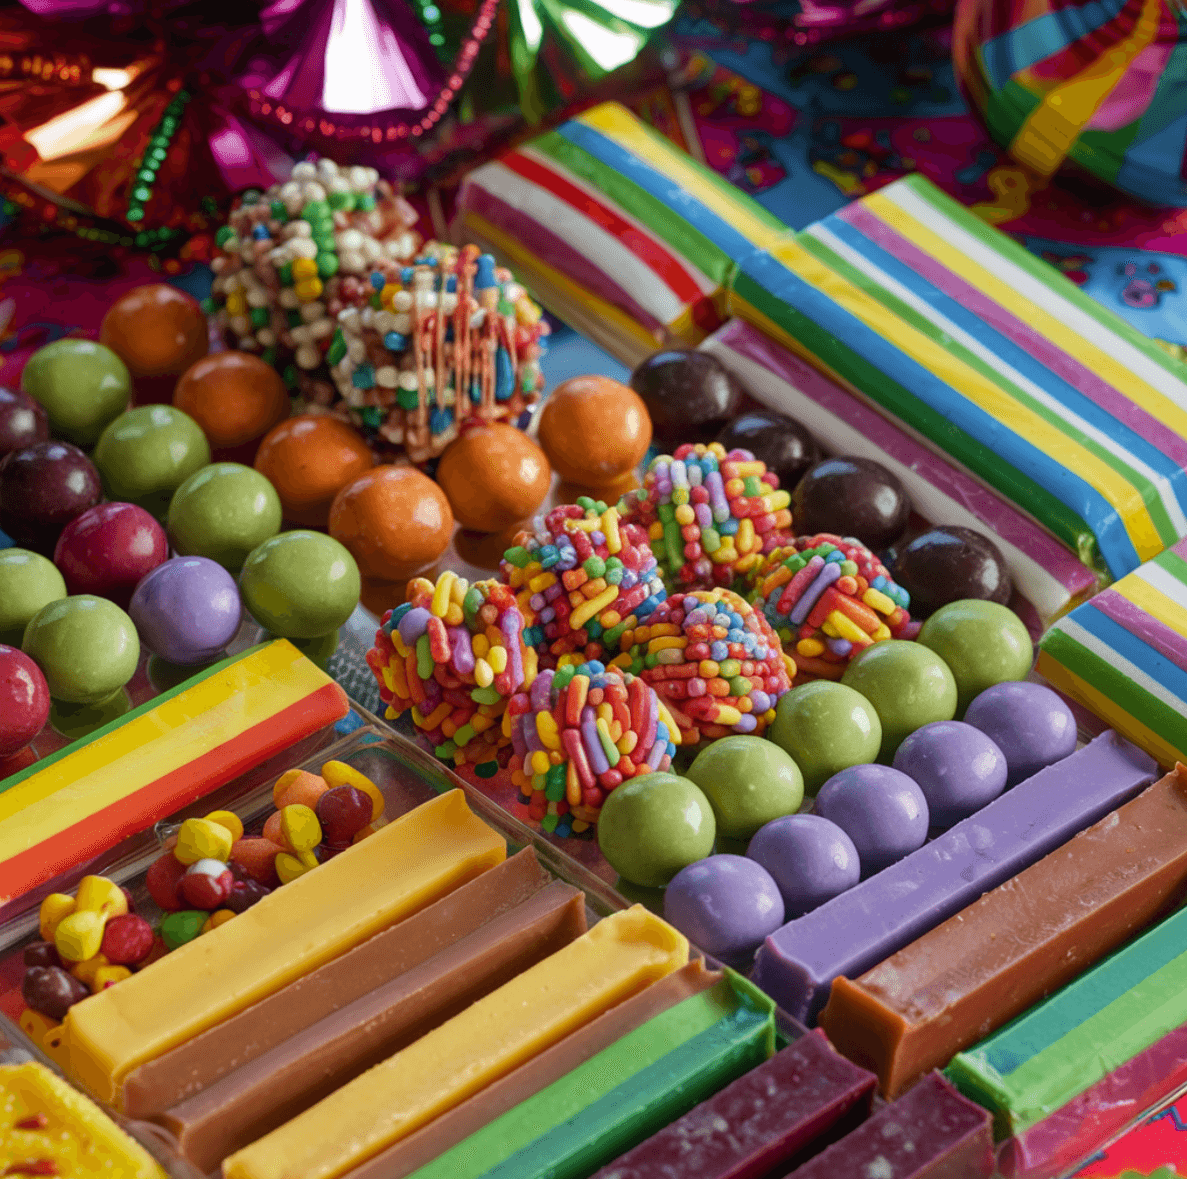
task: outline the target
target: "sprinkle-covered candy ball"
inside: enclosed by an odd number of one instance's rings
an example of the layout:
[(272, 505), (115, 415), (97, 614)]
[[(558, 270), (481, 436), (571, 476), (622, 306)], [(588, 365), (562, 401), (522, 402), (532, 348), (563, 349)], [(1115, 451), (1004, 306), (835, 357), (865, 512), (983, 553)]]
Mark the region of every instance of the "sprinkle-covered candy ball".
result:
[(790, 541), (791, 517), (788, 492), (778, 489), (778, 479), (747, 450), (726, 451), (719, 443), (679, 446), (673, 455), (660, 455), (650, 463), (642, 488), (625, 495), (619, 507), (625, 517), (644, 524), (669, 585), (688, 586), (731, 585), (734, 579), (757, 566), (764, 554)]

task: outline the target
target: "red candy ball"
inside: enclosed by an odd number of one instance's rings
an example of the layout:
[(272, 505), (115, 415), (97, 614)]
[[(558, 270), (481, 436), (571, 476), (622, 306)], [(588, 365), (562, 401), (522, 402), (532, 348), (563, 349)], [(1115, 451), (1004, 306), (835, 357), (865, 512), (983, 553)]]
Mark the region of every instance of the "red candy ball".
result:
[(224, 907), (237, 914), (244, 912), (270, 893), (271, 889), (253, 879), (236, 880)]
[(179, 892), (191, 908), (211, 911), (220, 907), (231, 895), (235, 882), (234, 874), (224, 862), (213, 859), (202, 859), (189, 866), (179, 885)]
[(27, 746), (42, 729), (48, 718), (50, 706), (49, 689), (44, 675), (36, 663), (27, 655), (13, 647), (0, 644), (0, 758), (11, 755)]
[(88, 594), (108, 598), (126, 610), (136, 585), (142, 577), (168, 558), (168, 543), (163, 528), (146, 510), (131, 503), (102, 503), (86, 511), (66, 525), (58, 539), (53, 560), (64, 577), (69, 594)]
[(110, 918), (106, 925), (100, 950), (111, 963), (130, 967), (144, 961), (152, 951), (154, 942), (154, 932), (148, 921), (134, 913)]
[(160, 909), (167, 912), (179, 911), (187, 906), (179, 891), (179, 886), (188, 870), (171, 851), (163, 854), (148, 868), (146, 876), (146, 885), (153, 900)]
[(353, 838), (371, 822), (373, 811), (372, 799), (366, 792), (354, 786), (345, 785), (328, 790), (318, 801), (316, 811), (326, 845), (335, 848), (341, 848), (349, 845)]

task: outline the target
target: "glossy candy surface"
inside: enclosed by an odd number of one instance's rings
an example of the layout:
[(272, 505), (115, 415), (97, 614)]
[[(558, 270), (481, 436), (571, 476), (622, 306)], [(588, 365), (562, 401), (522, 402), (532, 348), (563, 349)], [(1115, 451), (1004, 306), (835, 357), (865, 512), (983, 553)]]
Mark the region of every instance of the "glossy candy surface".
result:
[(928, 836), (929, 819), (927, 800), (919, 786), (904, 773), (891, 767), (876, 765), (862, 765), (844, 769), (827, 781), (816, 798), (815, 813), (837, 824), (850, 836), (859, 855), (863, 876), (871, 875), (922, 846)]
[(989, 688), (974, 699), (965, 714), (965, 721), (990, 737), (1005, 755), (1008, 767), (1007, 789), (1031, 776), (1044, 767), (1069, 756), (1077, 746), (1077, 726), (1071, 710), (1059, 695), (1046, 686), (1028, 682), (1005, 682)]
[(797, 812), (803, 799), (803, 779), (798, 765), (778, 744), (757, 736), (733, 735), (712, 742), (701, 751), (687, 771), (687, 777), (701, 788), (713, 807), (719, 836), (747, 840), (769, 821)]
[(825, 459), (808, 470), (792, 491), (792, 511), (797, 531), (803, 533), (832, 533), (855, 538), (877, 552), (901, 537), (912, 509), (901, 483), (893, 473), (873, 460), (848, 456)]
[(169, 540), (179, 555), (205, 557), (217, 562), (233, 575), (237, 575), (250, 552), (280, 531), (282, 520), (281, 504), (275, 489), (266, 477), (250, 467), (238, 463), (220, 462), (201, 468), (179, 486), (170, 503), (167, 522)]
[(933, 827), (948, 827), (974, 813), (999, 795), (1006, 786), (1007, 764), (1005, 756), (991, 738), (970, 724), (957, 721), (942, 721), (927, 725), (908, 736), (896, 751), (893, 766), (913, 779), (927, 798), (930, 821)]
[(144, 646), (162, 659), (174, 664), (193, 665), (212, 661), (220, 655), (239, 629), (242, 613), (239, 593), (234, 578), (219, 564), (204, 557), (176, 557), (158, 566), (138, 584), (128, 608)]
[(797, 814), (775, 820), (760, 830), (750, 842), (746, 855), (765, 868), (776, 882), (784, 902), (786, 919), (790, 920), (814, 908), (858, 883), (862, 872), (859, 855), (851, 837), (835, 823), (817, 814)]
[(674, 349), (656, 353), (642, 362), (632, 373), (629, 386), (641, 397), (650, 414), (656, 443), (667, 446), (690, 442), (709, 442), (736, 412), (743, 396), (742, 387), (716, 357), (704, 352)]
[(951, 525), (932, 528), (897, 548), (889, 561), (891, 571), (897, 583), (910, 592), (913, 612), (920, 617), (926, 617), (948, 603), (963, 599), (981, 599), (1005, 605), (1009, 603), (1013, 590), (1012, 578), (1001, 552), (989, 537), (972, 529)]
[(77, 446), (50, 440), (11, 453), (0, 461), (0, 528), (20, 545), (47, 556), (51, 556), (62, 529), (73, 519), (99, 502), (103, 495), (99, 473), (92, 462)]
[(123, 359), (137, 385), (137, 394), (142, 395), (143, 378), (178, 377), (206, 354), (209, 346), (207, 320), (198, 301), (182, 290), (169, 284), (146, 284), (130, 291), (114, 302), (105, 314), (100, 329), (100, 342)]
[(42, 668), (53, 698), (69, 703), (98, 704), (109, 698), (127, 683), (135, 672), (139, 660), (140, 646), (134, 623), (124, 611), (108, 600), (90, 595), (76, 595), (52, 602), (41, 610), (28, 625), (22, 647)]
[(134, 504), (118, 502), (99, 504), (74, 519), (62, 531), (54, 551), (54, 562), (63, 575), (69, 594), (92, 594), (110, 599), (125, 610), (140, 579), (167, 559), (169, 549), (164, 529), (146, 510)]
[(67, 596), (65, 582), (59, 570), (45, 557), (29, 550), (16, 547), (0, 550), (0, 642), (19, 648), (23, 640), (25, 627), (44, 605)]
[(43, 407), (25, 393), (0, 386), (0, 459), (10, 452), (48, 440), (49, 436), (48, 418)]
[(191, 416), (203, 430), (214, 451), (240, 447), (260, 438), (290, 415), (290, 400), (281, 377), (275, 368), (250, 353), (231, 350), (204, 357), (185, 370), (172, 395), (173, 405)]
[(808, 469), (820, 460), (820, 451), (810, 433), (798, 421), (772, 410), (760, 408), (745, 411), (728, 423), (714, 439), (728, 451), (739, 448), (750, 452), (780, 479), (780, 487), (793, 489)]
[(612, 379), (599, 376), (580, 376), (564, 381), (552, 391), (545, 403), (539, 419), (539, 440), (553, 468), (564, 479), (578, 486), (593, 489), (609, 487), (633, 470), (642, 460), (652, 439), (652, 428), (647, 406), (634, 390)]
[(40, 732), (49, 716), (50, 702), (49, 688), (44, 675), (33, 659), (18, 649), (0, 643), (0, 758), (7, 757), (28, 745)]
[(527, 519), (538, 509), (548, 493), (551, 482), (551, 467), (543, 450), (523, 433), (511, 425), (495, 422), (466, 428), (444, 453), (438, 466), (436, 478), (449, 500), (456, 520), (462, 527), (482, 532), (499, 532)]
[(107, 425), (126, 410), (132, 391), (131, 375), (123, 361), (108, 347), (90, 340), (68, 337), (46, 345), (31, 355), (22, 372), (21, 389), (46, 409), (52, 435), (87, 449), (94, 446)]

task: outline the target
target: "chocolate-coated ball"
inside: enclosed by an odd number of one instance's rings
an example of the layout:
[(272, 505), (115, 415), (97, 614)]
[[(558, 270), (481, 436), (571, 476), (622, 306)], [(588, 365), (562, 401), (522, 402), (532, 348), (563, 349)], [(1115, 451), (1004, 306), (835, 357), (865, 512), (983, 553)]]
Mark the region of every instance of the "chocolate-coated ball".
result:
[(808, 535), (824, 532), (855, 538), (875, 551), (885, 548), (900, 537), (908, 522), (911, 506), (900, 481), (891, 471), (872, 460), (859, 457), (842, 456), (823, 460), (808, 470), (792, 492), (793, 519), (798, 533)]
[(890, 558), (890, 571), (896, 582), (910, 594), (912, 616), (926, 617), (948, 603), (965, 599), (981, 599), (1005, 605), (1011, 599), (1013, 587), (1010, 574), (1000, 550), (987, 536), (974, 530), (958, 526), (937, 526), (897, 548)]
[(105, 427), (126, 409), (132, 392), (131, 376), (124, 362), (108, 347), (90, 340), (67, 337), (46, 345), (32, 355), (22, 371), (22, 390), (45, 408), (53, 435), (85, 448), (94, 446)]
[(738, 381), (715, 356), (701, 351), (673, 349), (656, 353), (644, 360), (631, 375), (630, 386), (643, 400), (650, 414), (655, 441), (669, 450), (682, 443), (710, 442), (727, 421), (736, 414), (744, 393)]
[(0, 757), (7, 757), (28, 745), (41, 730), (49, 716), (50, 696), (45, 676), (35, 662), (21, 650), (0, 643)]
[(652, 427), (646, 406), (636, 392), (619, 382), (603, 376), (590, 375), (574, 377), (561, 383), (548, 397), (540, 416), (538, 433), (539, 441), (553, 467), (563, 479), (585, 488), (598, 489), (613, 486), (640, 463), (651, 441)]
[(741, 449), (749, 451), (779, 478), (780, 488), (791, 489), (798, 483), (806, 471), (821, 459), (820, 450), (812, 436), (800, 423), (785, 415), (764, 408), (745, 412), (736, 417), (721, 430), (716, 439), (726, 450)]
[(85, 984), (59, 966), (31, 967), (26, 971), (22, 986), (22, 997), (28, 1007), (52, 1020), (59, 1021), (64, 1019), (70, 1007), (90, 995), (90, 990)]
[(110, 599), (125, 610), (140, 579), (168, 558), (168, 545), (164, 529), (148, 512), (136, 505), (122, 502), (98, 504), (73, 520), (63, 529), (55, 549), (54, 562), (63, 575), (69, 594), (92, 594)]
[(78, 448), (68, 443), (52, 441), (41, 443), (13, 452), (0, 461), (0, 526), (17, 544), (51, 557), (60, 533), (69, 522), (99, 502), (103, 494), (99, 473), (88, 457)]
[(530, 517), (545, 499), (551, 484), (551, 469), (547, 457), (538, 445), (514, 427), (505, 423), (492, 423), (465, 430), (447, 449), (438, 464), (436, 479), (448, 498), (455, 518), (462, 527), (482, 532), (498, 532)]
[(49, 440), (48, 418), (44, 409), (39, 403), (21, 392), (0, 387), (0, 459), (11, 452)]

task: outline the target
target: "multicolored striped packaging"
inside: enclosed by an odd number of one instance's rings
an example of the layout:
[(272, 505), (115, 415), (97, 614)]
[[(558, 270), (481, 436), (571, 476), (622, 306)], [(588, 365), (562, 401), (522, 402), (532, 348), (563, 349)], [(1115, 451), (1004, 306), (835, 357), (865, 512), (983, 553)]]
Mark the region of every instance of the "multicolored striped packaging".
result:
[(1037, 670), (1055, 687), (1091, 711), (1149, 753), (1165, 768), (1172, 768), (1177, 761), (1187, 762), (1187, 540), (1181, 541), (1056, 622), (1040, 643)]
[(913, 430), (927, 445), (952, 459), (1044, 526), (1092, 567), (1120, 578), (1187, 534), (1187, 369), (1078, 289), (1070, 281), (921, 178), (914, 175), (886, 187), (757, 256), (740, 258), (729, 308)]

